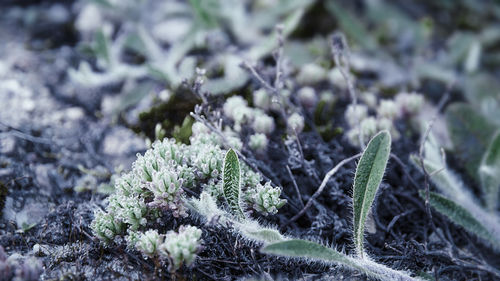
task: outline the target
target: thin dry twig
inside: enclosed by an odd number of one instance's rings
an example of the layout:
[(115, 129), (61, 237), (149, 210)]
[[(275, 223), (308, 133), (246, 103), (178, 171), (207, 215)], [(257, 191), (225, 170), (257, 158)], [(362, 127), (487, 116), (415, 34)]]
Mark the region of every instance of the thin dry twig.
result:
[(362, 155), (362, 153), (359, 153), (355, 155), (345, 159), (341, 161), (326, 174), (321, 184), (314, 194), (312, 195), (302, 210), (283, 225), (283, 227), (295, 221), (303, 215), (312, 204), (315, 199), (320, 195), (326, 186), (330, 178), (344, 165), (350, 162), (351, 161), (356, 159)]
[[(425, 200), (426, 212), (432, 223), (432, 215), (430, 209), (429, 201), (430, 187), (429, 182), (430, 176), (425, 167), (424, 162), (425, 144), (430, 134), (432, 128), (439, 115), (439, 113), (442, 109), (448, 100), (450, 95), (451, 90), (454, 84), (453, 81), (448, 87), (437, 106), (437, 109), (435, 114), (430, 121), (422, 138), (419, 148), (419, 152), (418, 156), (420, 165), (424, 174), (424, 180), (426, 196)], [(434, 229), (435, 226), (432, 224)]]
[(286, 167), (290, 177), (292, 180), (293, 185), (297, 194), (298, 199), (303, 209), (305, 207), (300, 191), (296, 182), (295, 177), (294, 177), (292, 172), (289, 166), (290, 165), (286, 165)]
[[(350, 52), (344, 34), (340, 32), (337, 32), (332, 35), (331, 40), (331, 51), (334, 61), (347, 84), (349, 94), (355, 111), (357, 107), (357, 93), (352, 80), (349, 75), (350, 71)], [(355, 114), (355, 123), (358, 124), (357, 126), (359, 142), (362, 150), (366, 147), (362, 135), (360, 123), (358, 119), (357, 114)]]

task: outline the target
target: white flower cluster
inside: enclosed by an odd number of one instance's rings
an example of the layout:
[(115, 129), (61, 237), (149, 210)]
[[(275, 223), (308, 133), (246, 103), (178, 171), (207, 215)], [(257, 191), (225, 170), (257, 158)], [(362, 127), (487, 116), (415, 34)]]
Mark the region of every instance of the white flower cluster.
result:
[(187, 226), (181, 225), (178, 232), (170, 231), (164, 235), (160, 234), (155, 230), (149, 230), (136, 236), (135, 247), (146, 256), (152, 257), (157, 256), (170, 262), (170, 270), (174, 271), (180, 268), (182, 264), (191, 265), (194, 261), (201, 246), (201, 237), (202, 231), (196, 227), (188, 225)]
[[(262, 133), (268, 135), (272, 133), (275, 128), (274, 119), (266, 114), (264, 110), (259, 108), (253, 108), (248, 106), (247, 101), (240, 96), (233, 96), (227, 99), (223, 107), (224, 114), (230, 119), (234, 122), (234, 131), (239, 132), (243, 125), (250, 125), (256, 133)], [(264, 96), (259, 96), (262, 98), (267, 97), (265, 92), (260, 92), (260, 95), (264, 94)], [(262, 101), (263, 104), (269, 101)], [(267, 107), (266, 105), (263, 106)]]
[(376, 112), (376, 116), (369, 116), (368, 111), (368, 106), (361, 104), (353, 105), (349, 105), (345, 113), (345, 119), (350, 128), (346, 134), (350, 143), (356, 146), (360, 146), (360, 139), (359, 135), (361, 132), (361, 141), (365, 142), (372, 138), (376, 133), (382, 130), (388, 130), (391, 134), (393, 139), (399, 139), (399, 133), (394, 125), (394, 121), (400, 118), (412, 117), (419, 113), (422, 107), (424, 100), (422, 95), (415, 93), (400, 93), (392, 100), (380, 100), (377, 105), (375, 101), (371, 104)]

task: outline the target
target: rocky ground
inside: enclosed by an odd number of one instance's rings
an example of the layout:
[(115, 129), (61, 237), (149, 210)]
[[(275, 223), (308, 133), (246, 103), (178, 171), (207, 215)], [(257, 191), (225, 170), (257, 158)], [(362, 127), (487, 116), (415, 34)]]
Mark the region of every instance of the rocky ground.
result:
[[(122, 85), (90, 88), (82, 88), (68, 80), (67, 69), (76, 66), (81, 59), (81, 53), (76, 46), (78, 36), (72, 27), (76, 15), (70, 4), (47, 1), (24, 10), (5, 4), (0, 19), (0, 173), (0, 244), (5, 252), (0, 254), (0, 281), (16, 275), (27, 280), (40, 278), (44, 280), (137, 280), (157, 279), (200, 280), (233, 280), (250, 276), (259, 276), (264, 280), (271, 278), (315, 280), (335, 275), (337, 280), (365, 280), (362, 275), (315, 263), (295, 261), (265, 256), (257, 251), (255, 245), (241, 240), (238, 235), (194, 219), (170, 219), (163, 228), (170, 229), (183, 223), (190, 223), (203, 229), (204, 248), (192, 268), (185, 267), (175, 276), (171, 276), (153, 261), (123, 247), (104, 247), (92, 234), (90, 227), (94, 211), (101, 207), (112, 175), (129, 169), (137, 154), (147, 150), (144, 134), (138, 134), (138, 113), (151, 106), (151, 96), (131, 107), (120, 119), (108, 108), (114, 103)], [(446, 280), (495, 280), (493, 275), (469, 264), (460, 266), (437, 236), (444, 236), (471, 255), (475, 255), (495, 266), (500, 266), (500, 257), (475, 238), (439, 215), (434, 216), (434, 223), (440, 226), (438, 234), (431, 232), (423, 201), (418, 199), (418, 190), (424, 182), (420, 172), (408, 163), (408, 155), (418, 150), (418, 134), (407, 134), (393, 144), (392, 152), (403, 161), (391, 160), (369, 228), (367, 248), (377, 260), (396, 269), (432, 272)], [(307, 200), (328, 170), (336, 163), (358, 152), (343, 137), (326, 141), (315, 131), (301, 134), (304, 158), (310, 160), (306, 164), (290, 156), (297, 148), (286, 147), (278, 133), (271, 139), (269, 153), (264, 159), (253, 159), (275, 184), (289, 187), (293, 185), (287, 169), (289, 165)], [(349, 253), (351, 216), (350, 201), (354, 162), (340, 169), (330, 183), (330, 188), (320, 196), (314, 206), (299, 219), (281, 229), (286, 234), (342, 246)], [(281, 226), (299, 211), (301, 203), (290, 189), (283, 194), (289, 203), (276, 216), (264, 220)], [(444, 89), (423, 84), (430, 100), (436, 102)], [(336, 112), (333, 117), (337, 126), (346, 127), (342, 112)], [(31, 10), (40, 22), (31, 22), (26, 15)], [(15, 261), (16, 266), (5, 267), (6, 256)], [(401, 131), (407, 132), (406, 123), (396, 124)], [(160, 84), (154, 84), (155, 96), (162, 89)], [(338, 106), (347, 106), (347, 100), (340, 100)]]

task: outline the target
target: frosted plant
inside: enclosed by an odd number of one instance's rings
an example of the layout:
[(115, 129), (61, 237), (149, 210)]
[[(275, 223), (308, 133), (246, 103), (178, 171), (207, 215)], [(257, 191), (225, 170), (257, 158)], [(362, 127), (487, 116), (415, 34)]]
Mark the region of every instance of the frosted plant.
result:
[(254, 189), (250, 190), (250, 192), (246, 195), (250, 197), (247, 200), (251, 201), (254, 209), (265, 215), (274, 214), (278, 212), (278, 209), (282, 207), (286, 202), (286, 200), (280, 198), (281, 190), (279, 187), (273, 187), (270, 182), (266, 182), (264, 185), (260, 184)]
[(161, 170), (153, 173), (153, 181), (145, 186), (152, 192), (154, 196), (154, 200), (150, 204), (150, 205), (164, 209), (171, 210), (175, 217), (186, 216), (186, 214), (182, 202), (182, 195), (183, 193), (182, 186), (184, 179), (179, 177), (177, 172), (168, 168), (165, 168)]
[(135, 244), (138, 250), (145, 254), (146, 255), (151, 257), (157, 254), (158, 248), (161, 244), (162, 242), (162, 238), (158, 233), (156, 230), (149, 230), (144, 233), (143, 233), (137, 238), (137, 242)]
[[(222, 185), (221, 176), (225, 150), (221, 148), (221, 137), (213, 133), (205, 133), (204, 126), (194, 123), (198, 133), (192, 136), (190, 145), (180, 144), (167, 138), (162, 141), (156, 141), (144, 155), (138, 155), (137, 160), (133, 163), (131, 171), (120, 176), (115, 182), (115, 193), (108, 198), (108, 204), (105, 212), (97, 210), (92, 226), (93, 233), (105, 243), (113, 242), (115, 237), (128, 233), (127, 240), (130, 245), (135, 245), (148, 223), (156, 221), (164, 212), (168, 212), (175, 217), (183, 217), (188, 215), (185, 203), (187, 198), (183, 188), (187, 187), (194, 190), (204, 190), (216, 198), (221, 196)], [(261, 186), (262, 176), (249, 168), (246, 164), (241, 164), (242, 175), (241, 184), (245, 198), (253, 198), (250, 194), (254, 194), (256, 188)], [(236, 137), (228, 134), (232, 132), (224, 132), (227, 139), (237, 146), (241, 146), (241, 141)], [(256, 206), (264, 206), (262, 202), (258, 203), (259, 197), (251, 199), (249, 207)], [(272, 194), (272, 200), (278, 200), (281, 189), (275, 187)], [(273, 209), (259, 208), (257, 212), (274, 213)]]
[(122, 232), (124, 228), (122, 221), (116, 218), (113, 213), (106, 213), (100, 210), (94, 214), (95, 218), (92, 222), (91, 227), (95, 236), (99, 238), (100, 240), (108, 243), (113, 241), (114, 237)]
[(151, 150), (148, 150), (144, 156), (137, 153), (137, 160), (134, 162), (133, 167), (134, 172), (144, 181), (149, 182), (153, 181), (153, 173), (159, 171), (161, 163), (161, 158), (155, 156)]
[(138, 196), (131, 196), (127, 197), (119, 194), (114, 194), (109, 197), (109, 204), (111, 212), (117, 219), (127, 224), (131, 229), (135, 230), (139, 229), (140, 226), (144, 226), (147, 222), (146, 215), (148, 211), (146, 204), (143, 199)]
[(115, 187), (118, 192), (119, 193), (124, 195), (125, 196), (131, 196), (134, 194), (138, 194), (142, 192), (140, 181), (133, 173), (127, 173), (116, 179), (115, 183)]
[(177, 144), (174, 139), (168, 139), (165, 141), (161, 141), (153, 143), (153, 147), (154, 151), (158, 152), (162, 159), (168, 162), (173, 160), (177, 164), (182, 164), (186, 161), (185, 156), (185, 149), (186, 151), (185, 145), (181, 144)]
[(201, 237), (202, 231), (196, 227), (187, 225), (189, 226), (181, 226), (178, 232), (170, 231), (165, 235), (164, 242), (159, 247), (159, 251), (162, 255), (167, 257), (171, 263), (171, 270), (177, 270), (182, 264), (191, 265), (195, 259), (201, 245)]

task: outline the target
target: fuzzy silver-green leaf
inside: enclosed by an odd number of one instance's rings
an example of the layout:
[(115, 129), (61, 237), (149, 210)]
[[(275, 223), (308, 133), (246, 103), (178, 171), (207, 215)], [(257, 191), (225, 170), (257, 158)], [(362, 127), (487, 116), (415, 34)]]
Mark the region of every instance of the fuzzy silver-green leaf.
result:
[(322, 261), (330, 261), (345, 264), (350, 264), (350, 261), (347, 256), (335, 250), (314, 242), (305, 240), (297, 239), (282, 241), (270, 244), (261, 249), (262, 253), (291, 257), (298, 257), (309, 258)]
[(240, 204), (240, 195), (241, 191), (240, 189), (241, 173), (239, 161), (238, 157), (236, 153), (233, 149), (229, 149), (225, 156), (223, 167), (223, 193), (232, 214), (237, 218), (242, 219), (245, 217)]
[(479, 174), (484, 197), (486, 205), (490, 211), (496, 210), (499, 201), (500, 181), (500, 131), (498, 131), (493, 138), (493, 139), (483, 157), (482, 162), (479, 168)]
[(380, 264), (378, 264), (368, 259), (361, 259), (350, 257), (336, 250), (311, 241), (297, 239), (293, 239), (269, 244), (260, 250), (263, 253), (277, 255), (286, 257), (305, 258), (317, 261), (335, 264), (358, 270), (361, 272), (378, 280), (398, 280), (411, 281), (420, 280), (422, 279), (412, 277), (405, 272), (397, 271)]
[[(479, 220), (474, 217), (474, 215), (465, 208), (453, 201), (437, 193), (431, 192), (429, 194), (429, 204), (436, 210), (447, 217), (453, 222), (463, 227), (463, 228), (498, 247), (500, 244), (500, 242)], [(425, 192), (421, 189), (420, 194), (421, 198), (425, 198), (426, 196)]]
[(482, 157), (488, 146), (489, 142), (495, 131), (495, 126), (487, 119), (479, 113), (473, 107), (468, 104), (462, 103), (453, 103), (447, 107), (445, 114), (449, 133), (454, 149), (455, 156), (462, 162), (468, 175), (479, 182), (478, 168), (481, 162)]
[(279, 231), (272, 229), (268, 229), (264, 228), (259, 230), (249, 231), (245, 233), (245, 234), (251, 238), (257, 240), (267, 243), (282, 241), (284, 240), (284, 238), (279, 232)]
[(382, 131), (373, 137), (367, 146), (358, 164), (355, 174), (353, 196), (354, 240), (357, 253), (361, 258), (363, 255), (363, 247), (365, 224), (367, 216), (369, 212), (379, 186), (382, 180), (386, 167), (390, 153), (391, 143), (391, 137), (388, 131)]

